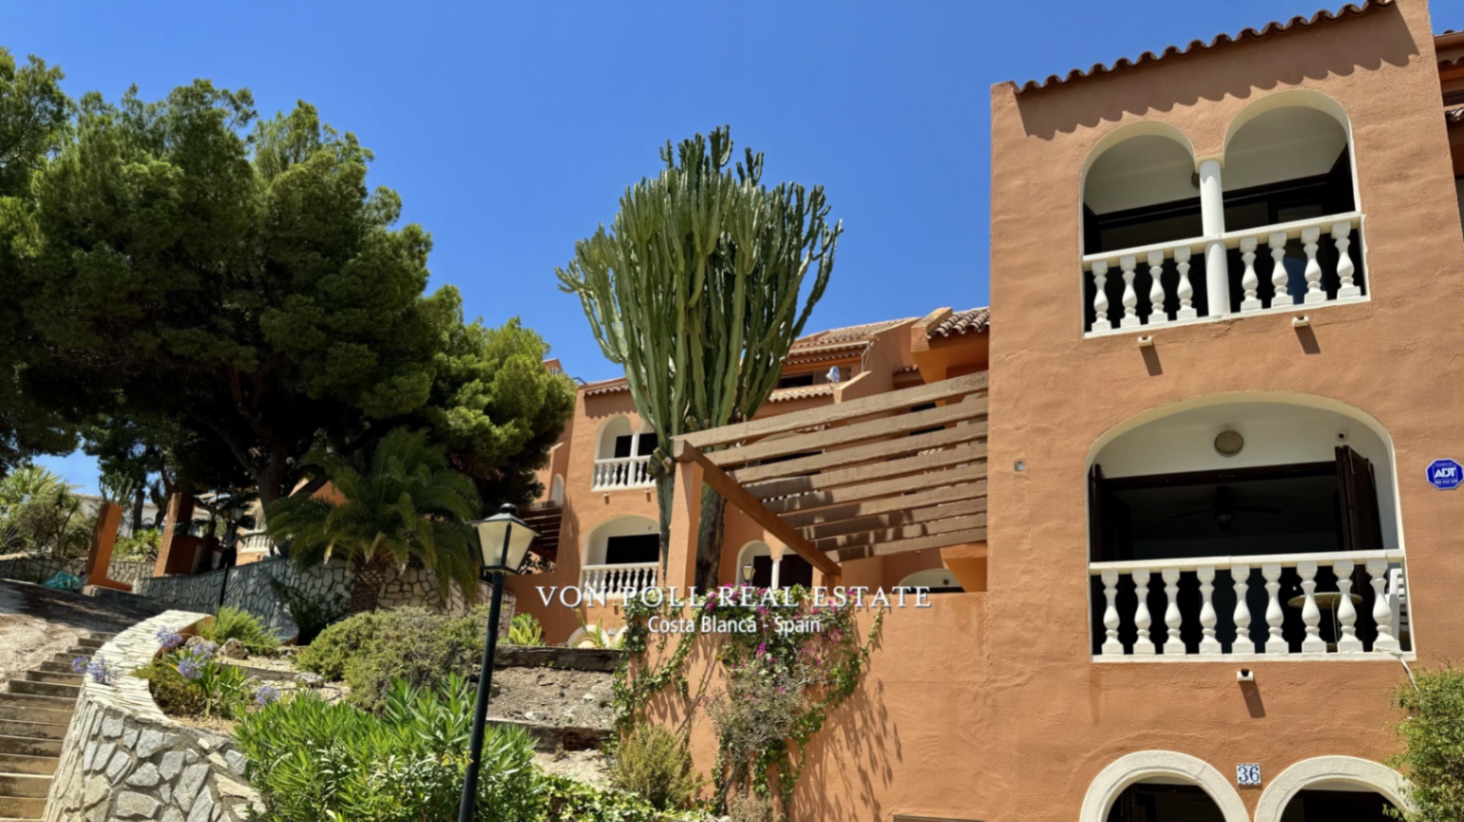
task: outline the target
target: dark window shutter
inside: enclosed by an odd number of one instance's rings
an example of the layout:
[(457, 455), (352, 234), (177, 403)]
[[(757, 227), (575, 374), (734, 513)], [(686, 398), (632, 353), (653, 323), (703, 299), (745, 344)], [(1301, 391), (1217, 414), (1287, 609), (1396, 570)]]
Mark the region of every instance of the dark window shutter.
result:
[(637, 456), (643, 456), (652, 454), (658, 445), (658, 436), (654, 433), (643, 433), (639, 435), (637, 447)]
[(1374, 473), (1370, 462), (1347, 446), (1336, 446), (1336, 456), (1342, 524), (1342, 547), (1348, 551), (1370, 551), (1383, 549), (1381, 524)]
[(1088, 511), (1090, 534), (1090, 561), (1104, 561), (1108, 559), (1104, 550), (1104, 532), (1102, 514), (1102, 507), (1104, 492), (1104, 476), (1100, 465), (1094, 464), (1090, 470), (1088, 480)]
[(623, 458), (632, 456), (631, 451), (633, 437), (629, 435), (616, 437), (614, 449), (614, 458)]

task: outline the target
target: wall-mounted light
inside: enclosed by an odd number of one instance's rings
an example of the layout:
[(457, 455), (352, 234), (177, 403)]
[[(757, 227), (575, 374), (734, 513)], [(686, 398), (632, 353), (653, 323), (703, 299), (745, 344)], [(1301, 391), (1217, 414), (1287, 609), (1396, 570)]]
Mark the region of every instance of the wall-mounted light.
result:
[(1216, 436), (1214, 442), (1214, 448), (1221, 456), (1232, 457), (1240, 453), (1244, 446), (1244, 439), (1238, 432), (1231, 430), (1225, 430)]

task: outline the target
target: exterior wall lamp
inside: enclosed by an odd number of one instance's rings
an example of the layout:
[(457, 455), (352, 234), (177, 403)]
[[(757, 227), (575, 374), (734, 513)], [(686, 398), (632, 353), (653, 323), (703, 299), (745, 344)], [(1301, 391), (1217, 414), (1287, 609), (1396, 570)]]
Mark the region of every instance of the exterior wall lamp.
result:
[(458, 815), (459, 822), (472, 822), (475, 810), (477, 787), (500, 615), (505, 574), (517, 574), (523, 566), (529, 547), (538, 534), (516, 516), (516, 506), (504, 503), (498, 514), (472, 523), (477, 529), (481, 554), (480, 577), (487, 576), (492, 581), (492, 593), (484, 652), (472, 728), (468, 763)]
[(750, 585), (754, 579), (755, 573), (755, 569), (753, 563), (748, 563), (741, 566), (741, 574), (743, 583)]

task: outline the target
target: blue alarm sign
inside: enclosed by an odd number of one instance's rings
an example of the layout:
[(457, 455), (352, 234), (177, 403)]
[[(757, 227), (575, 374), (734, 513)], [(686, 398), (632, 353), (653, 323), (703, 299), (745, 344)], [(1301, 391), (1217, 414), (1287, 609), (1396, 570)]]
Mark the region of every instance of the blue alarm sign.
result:
[(1464, 466), (1452, 459), (1442, 459), (1432, 462), (1427, 469), (1427, 480), (1437, 488), (1443, 490), (1451, 490), (1464, 483)]

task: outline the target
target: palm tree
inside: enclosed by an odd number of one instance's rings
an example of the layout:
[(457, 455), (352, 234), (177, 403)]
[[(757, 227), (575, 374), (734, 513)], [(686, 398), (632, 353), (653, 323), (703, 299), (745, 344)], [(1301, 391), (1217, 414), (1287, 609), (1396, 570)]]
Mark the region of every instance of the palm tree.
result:
[(470, 600), (477, 594), (476, 537), (467, 521), (478, 513), (479, 501), (472, 481), (449, 467), (443, 448), (428, 443), (426, 433), (399, 428), (384, 436), (371, 454), (344, 455), (319, 449), (306, 456), (309, 463), (320, 466), (331, 486), (314, 495), (298, 495), (277, 500), (266, 512), (268, 532), (277, 543), (288, 543), (292, 559), (302, 568), (338, 557), (349, 562), (352, 577), (350, 607), (353, 612), (374, 610), (389, 570), (415, 560), (438, 576), (440, 597), (446, 598), (449, 584), (456, 583)]

